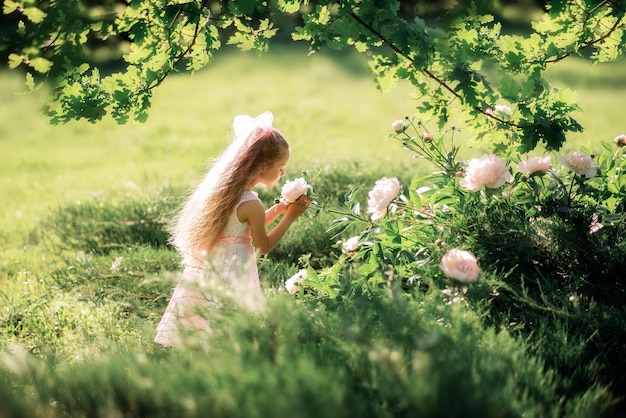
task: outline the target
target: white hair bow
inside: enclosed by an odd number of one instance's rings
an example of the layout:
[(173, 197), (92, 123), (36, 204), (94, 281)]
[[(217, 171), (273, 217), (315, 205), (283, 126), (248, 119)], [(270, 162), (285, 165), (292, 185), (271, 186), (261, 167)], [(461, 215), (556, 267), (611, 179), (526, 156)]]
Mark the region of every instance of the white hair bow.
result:
[(270, 130), (272, 129), (273, 115), (271, 112), (267, 111), (255, 117), (251, 117), (247, 115), (236, 115), (233, 122), (233, 128), (236, 142), (243, 141), (248, 142), (248, 138), (255, 129), (260, 128)]

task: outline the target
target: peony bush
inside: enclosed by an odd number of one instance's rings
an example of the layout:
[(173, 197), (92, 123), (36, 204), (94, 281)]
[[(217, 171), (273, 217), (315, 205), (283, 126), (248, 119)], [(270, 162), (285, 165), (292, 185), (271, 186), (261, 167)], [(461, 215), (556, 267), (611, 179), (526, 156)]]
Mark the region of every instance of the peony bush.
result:
[[(591, 382), (604, 387), (617, 398), (626, 388), (626, 350), (621, 342), (626, 341), (626, 332), (621, 324), (626, 320), (622, 273), (626, 268), (625, 214), (626, 196), (626, 155), (620, 135), (612, 141), (600, 142), (598, 150), (584, 149), (570, 153), (550, 152), (544, 155), (529, 156), (509, 150), (505, 153), (488, 153), (462, 161), (457, 158), (459, 148), (454, 142), (460, 131), (453, 128), (436, 135), (418, 120), (407, 118), (392, 122), (390, 139), (396, 140), (416, 158), (428, 161), (435, 168), (431, 174), (380, 178), (371, 186), (363, 185), (367, 195), (350, 190), (338, 207), (328, 207), (323, 210), (339, 215), (329, 228), (340, 250), (334, 265), (316, 272), (316, 279), (301, 282), (310, 298), (345, 298), (358, 292), (379, 297), (389, 292), (402, 294), (408, 300), (420, 300), (437, 291), (441, 306), (460, 306), (480, 316), (485, 327), (494, 327), (530, 342), (530, 350), (551, 365), (547, 372), (566, 376), (570, 384), (561, 388), (560, 395), (567, 399), (583, 396)], [(508, 115), (510, 109), (498, 108), (497, 112)], [(367, 213), (361, 213), (362, 202), (367, 203)]]
[[(589, 150), (560, 155), (527, 156), (510, 152), (504, 156), (490, 153), (463, 161), (456, 160), (459, 148), (454, 141), (454, 136), (458, 131), (453, 127), (436, 138), (419, 120), (408, 118), (392, 122), (390, 138), (397, 140), (416, 157), (427, 160), (437, 169), (432, 174), (410, 178), (382, 177), (367, 192), (367, 217), (361, 214), (361, 203), (352, 191), (346, 194), (343, 208), (326, 210), (343, 215), (336, 219), (328, 231), (340, 231), (336, 236), (341, 239), (341, 231), (363, 225), (360, 235), (343, 238), (340, 242), (343, 256), (357, 262), (356, 270), (370, 277), (391, 272), (404, 286), (413, 285), (425, 277), (420, 272), (426, 266), (436, 263), (440, 268), (440, 275), (465, 282), (476, 282), (479, 270), (472, 252), (455, 248), (463, 245), (468, 237), (458, 230), (450, 236), (450, 244), (442, 238), (448, 234), (451, 220), (469, 210), (480, 208), (487, 211), (497, 207), (512, 211), (530, 225), (537, 225), (538, 218), (549, 219), (553, 216), (563, 222), (578, 226), (583, 221), (584, 232), (595, 233), (608, 224), (617, 228), (616, 220), (621, 220), (626, 194), (626, 180), (622, 174), (626, 169), (626, 158), (621, 146), (621, 134), (613, 140), (613, 146), (607, 142), (602, 143), (603, 150), (610, 153), (599, 156)], [(461, 274), (452, 267), (457, 259), (473, 263), (469, 273)], [(513, 112), (505, 105), (498, 105), (495, 110), (503, 114)]]

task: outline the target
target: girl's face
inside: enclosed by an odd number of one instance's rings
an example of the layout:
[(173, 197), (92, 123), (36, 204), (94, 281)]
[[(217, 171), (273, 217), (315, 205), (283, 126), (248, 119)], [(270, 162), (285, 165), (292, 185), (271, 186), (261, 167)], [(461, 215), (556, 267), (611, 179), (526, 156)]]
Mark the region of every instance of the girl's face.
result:
[(289, 154), (286, 154), (274, 163), (270, 165), (265, 165), (259, 177), (259, 183), (261, 183), (268, 187), (274, 186), (279, 179), (285, 174), (284, 169), (288, 162), (289, 158)]

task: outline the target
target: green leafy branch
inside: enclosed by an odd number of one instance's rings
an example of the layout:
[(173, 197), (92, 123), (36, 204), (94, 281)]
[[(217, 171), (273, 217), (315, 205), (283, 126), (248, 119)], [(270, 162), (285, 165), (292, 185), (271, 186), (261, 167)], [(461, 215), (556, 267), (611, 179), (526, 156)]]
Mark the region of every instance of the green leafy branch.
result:
[[(562, 60), (570, 56), (580, 53), (589, 48), (596, 46), (606, 40), (611, 38), (615, 34), (619, 35), (619, 29), (623, 24), (624, 14), (626, 10), (617, 2), (613, 0), (604, 0), (599, 2), (591, 10), (586, 9), (584, 2), (573, 2), (568, 4), (571, 13), (583, 12), (584, 16), (581, 27), (580, 33), (580, 37), (585, 37), (585, 30), (593, 16), (601, 12), (605, 8), (609, 7), (613, 10), (618, 10), (621, 14), (616, 17), (612, 25), (601, 35), (583, 42), (579, 45), (575, 45), (575, 48), (571, 48), (563, 54), (554, 57), (544, 61), (547, 63), (554, 63)], [(599, 18), (592, 26), (599, 27), (606, 27)], [(618, 45), (622, 40), (615, 39), (613, 43)]]
[[(502, 79), (505, 83), (500, 86), (501, 94), (510, 99), (519, 102), (518, 108), (520, 116), (516, 119), (510, 117), (506, 118), (493, 111), (484, 100), (494, 96), (484, 95), (482, 100), (479, 90), (484, 89), (489, 90), (489, 84), (485, 78), (472, 69), (468, 62), (448, 62), (457, 68), (449, 74), (447, 79), (438, 75), (433, 70), (418, 64), (416, 69), (454, 98), (472, 109), (470, 119), (478, 114), (496, 122), (498, 131), (504, 127), (513, 128), (521, 134), (519, 151), (525, 152), (534, 149), (540, 140), (545, 142), (548, 149), (558, 149), (565, 140), (564, 131), (579, 131), (583, 128), (568, 114), (579, 109), (569, 97), (566, 101), (554, 100), (555, 96), (565, 98), (563, 94), (547, 88), (547, 84), (537, 67), (538, 63), (557, 62), (544, 58), (539, 58), (524, 65), (532, 70), (530, 79), (526, 82), (529, 88), (521, 89), (519, 83), (505, 75)], [(409, 66), (416, 66), (415, 53), (416, 48), (402, 48), (396, 44), (397, 40), (392, 39), (363, 18), (352, 8), (347, 15), (407, 62)], [(574, 43), (575, 47), (558, 58), (562, 59), (598, 44), (608, 38), (623, 25), (623, 16), (619, 16), (608, 30), (597, 37), (584, 43)], [(432, 100), (421, 107), (421, 111), (428, 110), (439, 114), (440, 126), (448, 121), (448, 102), (444, 107), (436, 103), (441, 100), (437, 91), (432, 91)], [(483, 54), (498, 61), (498, 56), (505, 56), (505, 61), (512, 56), (517, 57), (524, 48), (518, 45), (519, 52), (505, 54), (501, 48), (495, 44), (487, 47), (480, 47)], [(478, 19), (466, 28), (459, 24), (457, 33), (461, 36), (483, 31), (485, 23), (490, 23), (491, 19), (484, 17)], [(584, 37), (586, 26), (591, 16), (600, 10), (600, 4), (586, 13), (583, 19), (583, 28), (576, 39)], [(413, 84), (420, 84), (402, 72), (407, 68), (395, 63), (396, 76), (410, 78)], [(594, 20), (593, 26), (599, 26), (609, 13), (605, 12), (601, 17)], [(510, 68), (509, 62), (501, 62), (501, 68)], [(474, 126), (484, 129), (479, 122), (471, 121)], [(451, 61), (456, 57), (451, 53), (445, 60)], [(574, 20), (575, 12), (570, 10), (570, 20)], [(502, 36), (498, 34), (501, 38), (510, 41), (512, 37)], [(566, 25), (561, 24), (558, 29), (563, 32)], [(478, 135), (483, 138), (489, 136), (483, 132)], [(454, 43), (449, 37), (448, 48)], [(387, 61), (387, 65), (393, 65), (393, 61)], [(391, 24), (379, 26), (390, 28)], [(469, 17), (466, 22), (473, 21)], [(456, 89), (452, 83), (457, 83)], [(529, 106), (534, 101), (535, 105)]]

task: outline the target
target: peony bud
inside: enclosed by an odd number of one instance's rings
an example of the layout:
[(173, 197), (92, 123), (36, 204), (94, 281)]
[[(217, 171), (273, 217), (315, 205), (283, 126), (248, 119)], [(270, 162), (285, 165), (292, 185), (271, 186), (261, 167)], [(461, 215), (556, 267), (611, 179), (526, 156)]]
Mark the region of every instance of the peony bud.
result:
[(353, 236), (342, 243), (342, 252), (345, 254), (350, 254), (356, 252), (359, 248), (359, 241), (360, 237), (358, 236)]
[(519, 172), (528, 176), (535, 174), (539, 174), (540, 175), (546, 173), (550, 168), (550, 156), (543, 157), (532, 157), (519, 163), (518, 168)]
[(626, 146), (626, 136), (625, 134), (621, 134), (616, 137), (615, 136), (614, 142), (617, 146), (622, 147)]
[(287, 280), (285, 282), (285, 288), (290, 294), (294, 294), (298, 292), (299, 288), (299, 284), (303, 282), (304, 280), (308, 279), (308, 273), (306, 269), (301, 269), (295, 274)]
[(403, 120), (395, 120), (392, 124), (392, 129), (397, 133), (403, 132), (406, 128), (405, 121)]

